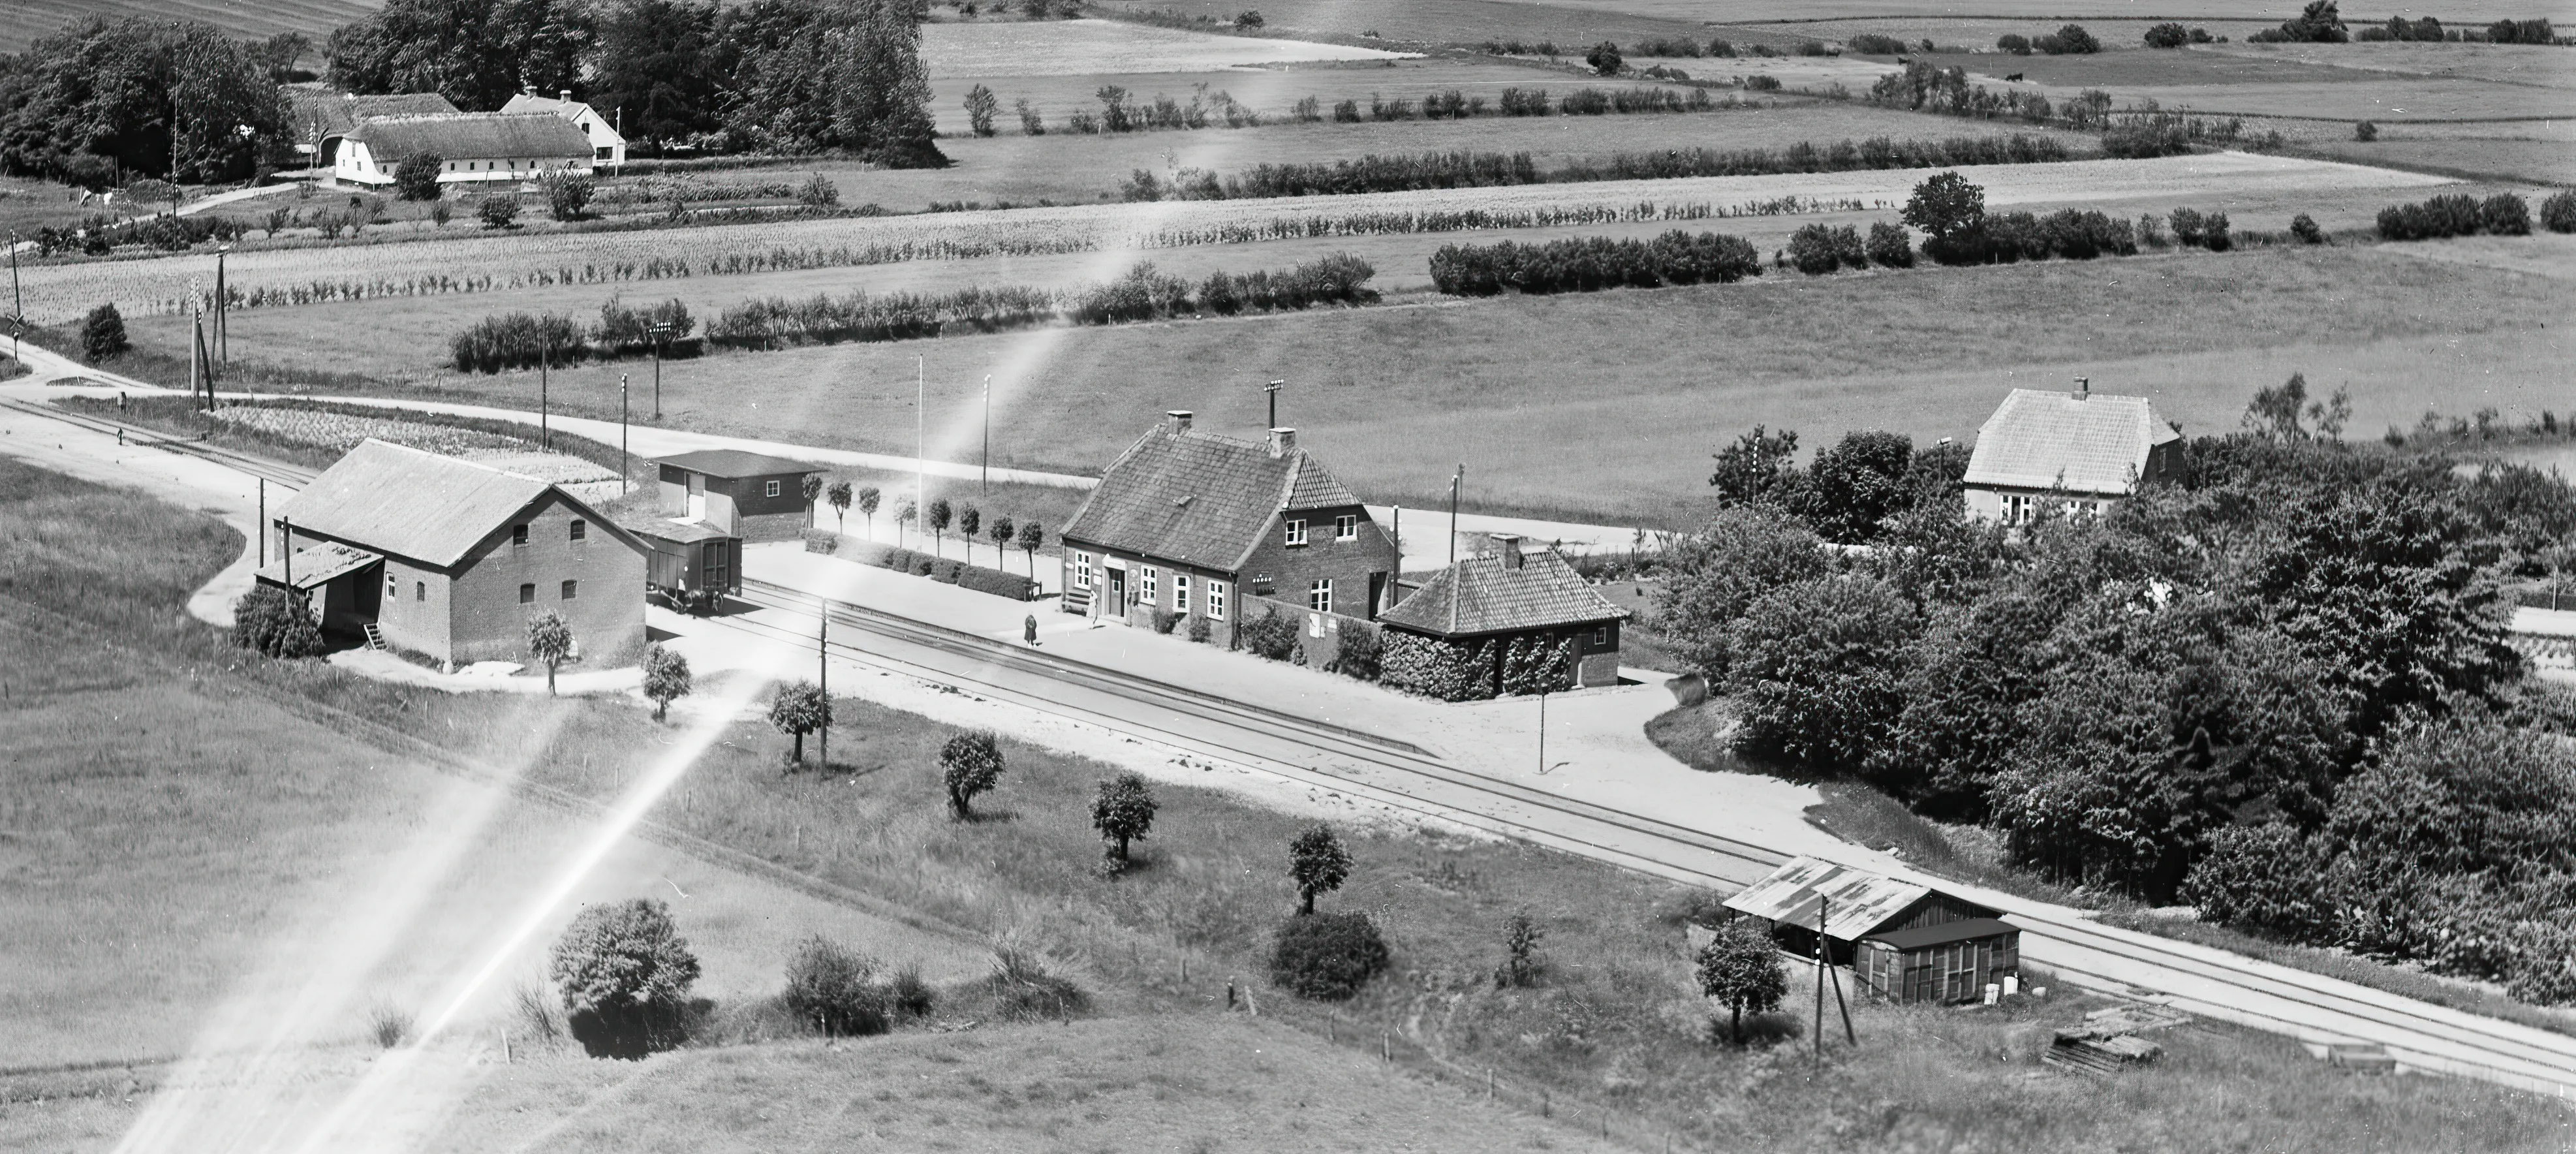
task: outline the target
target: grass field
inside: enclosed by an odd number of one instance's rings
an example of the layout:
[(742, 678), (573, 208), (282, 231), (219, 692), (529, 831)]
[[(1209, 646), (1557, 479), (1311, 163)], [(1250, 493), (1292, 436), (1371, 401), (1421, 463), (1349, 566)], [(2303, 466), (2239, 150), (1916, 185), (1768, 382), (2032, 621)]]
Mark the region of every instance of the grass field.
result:
[(0, 22), (0, 52), (17, 52), (38, 37), (49, 35), (75, 20), (92, 16), (195, 20), (209, 23), (237, 37), (261, 38), (287, 31), (303, 32), (319, 46), (334, 28), (382, 6), (369, 0), (280, 0), (252, 5), (235, 0), (21, 0), (11, 4), (8, 19)]
[[(980, 375), (997, 372), (994, 459), (1022, 466), (1094, 472), (1167, 408), (1193, 408), (1208, 427), (1250, 431), (1261, 424), (1261, 380), (1290, 379), (1281, 412), (1306, 443), (1370, 500), (1417, 503), (1443, 493), (1451, 465), (1467, 463), (1469, 507), (1561, 512), (1675, 527), (1696, 522), (1708, 452), (1755, 423), (1804, 429), (1811, 444), (1870, 426), (1928, 438), (1970, 436), (2008, 388), (2089, 375), (2100, 392), (2145, 394), (2194, 433), (2233, 427), (2253, 391), (2304, 370), (2314, 388), (2350, 387), (2359, 436), (2422, 413), (2563, 408), (2567, 276), (2427, 259), (2428, 245), (2282, 249), (1809, 280), (1777, 274), (1740, 285), (1494, 300), (801, 350), (697, 361), (665, 407), (685, 428), (899, 452), (911, 447), (913, 356), (931, 357), (933, 441), (971, 419)], [(453, 376), (399, 388), (424, 396), (527, 405), (533, 379)], [(552, 396), (569, 411), (614, 416), (616, 368), (558, 371)]]
[(1125, 73), (1177, 73), (1319, 61), (1390, 60), (1405, 54), (1383, 49), (1262, 37), (1232, 36), (1095, 19), (1063, 21), (974, 21), (930, 23), (922, 29), (922, 59), (934, 80), (962, 77), (984, 78)]
[(1209, 97), (1222, 90), (1269, 121), (1290, 120), (1297, 102), (1312, 96), (1328, 110), (1341, 99), (1357, 100), (1365, 112), (1371, 93), (1413, 101), (1417, 109), (1424, 97), (1454, 89), (1493, 102), (1503, 87), (1546, 88), (1556, 97), (1584, 86), (1666, 86), (1643, 78), (1602, 79), (1545, 66), (1543, 62), (1518, 63), (1485, 57), (1440, 56), (1375, 62), (1301, 64), (1268, 68), (1194, 71), (1169, 69), (1140, 74), (1112, 73), (934, 77), (932, 110), (942, 133), (963, 138), (971, 128), (962, 104), (965, 94), (979, 82), (994, 91), (1001, 104), (996, 126), (1007, 135), (1021, 132), (1014, 106), (1023, 97), (1044, 116), (1051, 133), (1063, 133), (1065, 118), (1077, 109), (1099, 112), (1098, 89), (1105, 85), (1118, 84), (1145, 101), (1162, 92), (1185, 104), (1203, 83)]
[[(1517, 0), (1408, 0), (1400, 4), (1357, 3), (1352, 0), (1275, 0), (1261, 10), (1272, 33), (1380, 37), (1392, 46), (1453, 44), (1474, 46), (1491, 39), (1516, 39), (1531, 43), (1550, 40), (1579, 60), (1585, 47), (1607, 38), (1623, 43), (1649, 36), (1705, 36), (1702, 14), (1684, 11), (1648, 16)], [(1243, 9), (1233, 0), (1101, 0), (1100, 8), (1158, 10), (1229, 21)]]

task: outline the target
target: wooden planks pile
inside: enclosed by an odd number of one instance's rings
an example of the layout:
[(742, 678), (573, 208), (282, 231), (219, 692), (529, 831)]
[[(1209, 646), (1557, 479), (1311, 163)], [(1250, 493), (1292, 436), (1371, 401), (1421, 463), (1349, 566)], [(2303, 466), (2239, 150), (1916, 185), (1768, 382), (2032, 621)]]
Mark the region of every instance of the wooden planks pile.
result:
[(2151, 1064), (2160, 1056), (2163, 1047), (2138, 1035), (2187, 1024), (2191, 1018), (2168, 1008), (2146, 1005), (2112, 1007), (2087, 1013), (2084, 1024), (2076, 1029), (2056, 1031), (2052, 1046), (2040, 1056), (2043, 1063), (2090, 1076), (2107, 1077), (2128, 1069)]

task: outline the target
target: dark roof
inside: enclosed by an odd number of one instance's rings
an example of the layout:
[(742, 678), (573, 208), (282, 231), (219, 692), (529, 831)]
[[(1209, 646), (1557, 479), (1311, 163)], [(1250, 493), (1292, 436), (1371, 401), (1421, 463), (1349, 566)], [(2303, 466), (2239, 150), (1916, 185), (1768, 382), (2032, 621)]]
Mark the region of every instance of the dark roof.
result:
[[(1552, 550), (1523, 553), (1519, 566), (1507, 566), (1501, 553), (1466, 559), (1441, 572), (1380, 617), (1383, 622), (1443, 636), (1466, 636), (1603, 622), (1625, 618), (1626, 611), (1604, 597)], [(1518, 549), (1516, 542), (1506, 542), (1503, 548)]]
[(1268, 446), (1164, 424), (1148, 432), (1114, 462), (1060, 536), (1124, 552), (1233, 573), (1242, 567), (1276, 513), (1359, 506), (1359, 499), (1300, 447), (1274, 456)]
[(2018, 928), (2000, 919), (1988, 917), (1947, 922), (1865, 936), (1862, 940), (1879, 943), (1899, 951), (1910, 951), (1958, 942), (2018, 932)]
[(2127, 494), (2144, 474), (2152, 448), (2181, 437), (2142, 396), (2080, 395), (2062, 391), (2015, 389), (1981, 428), (1963, 481), (1968, 485), (2044, 489), (2060, 486), (2074, 493)]
[(416, 93), (355, 96), (334, 90), (291, 87), (286, 89), (291, 111), (290, 129), (296, 138), (340, 136), (367, 118), (387, 116), (430, 114), (454, 114), (461, 111), (439, 93)]
[(377, 117), (364, 120), (345, 134), (346, 139), (365, 143), (378, 166), (390, 166), (410, 156), (425, 153), (452, 160), (493, 158), (587, 160), (594, 154), (586, 134), (566, 120), (548, 113), (456, 113)]
[(1893, 919), (1933, 891), (1926, 886), (1803, 855), (1792, 859), (1761, 880), (1722, 902), (1728, 908), (1780, 923), (1813, 928), (1817, 923), (1820, 902), (1826, 906), (1826, 936), (1847, 941), (1857, 939)]
[(789, 474), (801, 474), (827, 471), (823, 466), (735, 449), (715, 449), (694, 451), (655, 459), (657, 464), (668, 465), (714, 477), (732, 479)]
[(277, 514), (299, 530), (435, 566), (452, 566), (492, 533), (550, 493), (632, 546), (645, 548), (634, 536), (547, 481), (473, 462), (370, 439), (351, 451), (282, 505)]

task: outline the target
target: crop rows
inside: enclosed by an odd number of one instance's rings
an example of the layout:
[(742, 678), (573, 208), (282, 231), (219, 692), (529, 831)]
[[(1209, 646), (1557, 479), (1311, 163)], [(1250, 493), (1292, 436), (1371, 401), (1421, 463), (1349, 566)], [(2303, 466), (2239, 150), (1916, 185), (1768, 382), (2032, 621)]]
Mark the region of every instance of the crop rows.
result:
[(216, 410), (213, 419), (272, 439), (345, 452), (370, 438), (445, 455), (458, 455), (480, 450), (528, 450), (534, 447), (525, 440), (484, 432), (412, 421), (313, 410), (230, 405)]

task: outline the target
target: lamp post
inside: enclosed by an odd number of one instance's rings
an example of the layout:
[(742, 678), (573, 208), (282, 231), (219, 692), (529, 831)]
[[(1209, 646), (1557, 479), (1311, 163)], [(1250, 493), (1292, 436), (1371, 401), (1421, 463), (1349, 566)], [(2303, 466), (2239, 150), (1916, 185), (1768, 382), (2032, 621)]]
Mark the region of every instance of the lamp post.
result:
[(229, 364), (228, 339), (228, 288), (225, 259), (231, 246), (224, 245), (217, 248), (216, 253), (218, 267), (214, 293), (215, 341), (215, 359), (225, 364)]
[(658, 424), (663, 418), (661, 400), (661, 365), (667, 342), (673, 331), (673, 326), (668, 322), (655, 322), (649, 328), (654, 340), (654, 405), (653, 420)]
[(621, 495), (627, 494), (629, 485), (628, 476), (630, 469), (628, 447), (628, 374), (620, 373), (620, 402)]

